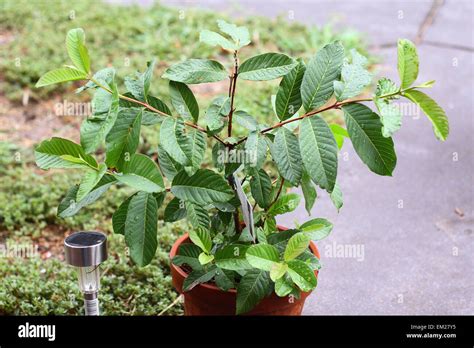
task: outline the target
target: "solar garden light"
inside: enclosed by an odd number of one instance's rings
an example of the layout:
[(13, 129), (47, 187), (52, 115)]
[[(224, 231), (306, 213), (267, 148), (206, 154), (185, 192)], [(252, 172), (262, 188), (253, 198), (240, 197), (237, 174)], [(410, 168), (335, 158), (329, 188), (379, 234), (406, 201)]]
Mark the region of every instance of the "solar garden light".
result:
[(78, 271), (79, 284), (80, 288), (84, 295), (85, 314), (89, 316), (99, 315), (99, 308), (98, 293), (100, 282), (100, 274), (99, 265), (107, 259), (107, 239), (106, 235), (100, 232), (90, 231), (80, 231), (70, 235), (64, 240), (66, 262), (70, 265), (77, 267)]

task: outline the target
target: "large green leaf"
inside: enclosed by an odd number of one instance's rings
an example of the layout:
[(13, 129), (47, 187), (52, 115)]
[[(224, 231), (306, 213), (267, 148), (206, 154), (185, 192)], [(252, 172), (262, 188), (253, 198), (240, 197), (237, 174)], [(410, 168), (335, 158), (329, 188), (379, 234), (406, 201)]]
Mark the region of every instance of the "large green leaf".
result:
[(209, 204), (215, 202), (228, 202), (234, 195), (233, 190), (222, 176), (208, 169), (199, 169), (193, 176), (188, 176), (185, 171), (178, 173), (174, 178), (172, 182), (171, 192), (177, 197), (185, 201), (189, 201), (196, 204)]
[(120, 109), (116, 122), (106, 136), (106, 164), (110, 167), (121, 169), (126, 161), (135, 153), (139, 143), (139, 138), (141, 125), (142, 111), (136, 108), (132, 109)]
[(300, 196), (295, 193), (291, 193), (280, 196), (270, 208), (267, 213), (271, 216), (274, 216), (290, 212), (296, 209), (300, 202)]
[(306, 292), (314, 289), (317, 285), (317, 279), (312, 269), (304, 262), (300, 260), (292, 260), (288, 262), (288, 273), (290, 277), (293, 281), (301, 290)]
[(155, 254), (158, 243), (157, 240), (157, 204), (156, 200), (152, 194), (145, 192), (139, 192), (133, 196), (129, 204), (125, 225), (125, 240), (130, 251), (130, 255), (133, 261), (138, 265), (142, 267), (150, 263)]
[(270, 271), (270, 276), (271, 280), (275, 282), (276, 281), (284, 276), (288, 268), (288, 265), (285, 263), (274, 263)]
[(270, 271), (274, 263), (280, 261), (279, 251), (273, 245), (265, 244), (257, 244), (250, 246), (246, 252), (246, 258), (251, 266), (266, 271)]
[(77, 201), (84, 199), (90, 192), (100, 181), (104, 175), (107, 169), (106, 165), (102, 163), (99, 166), (98, 170), (88, 169), (86, 173), (83, 177), (80, 184), (76, 197)]
[(327, 190), (328, 192), (332, 192), (336, 181), (338, 162), (338, 147), (331, 130), (322, 117), (316, 116), (306, 118), (301, 121), (299, 139), (299, 144), (302, 158), (305, 168), (313, 181), (322, 188)]
[(308, 215), (311, 215), (311, 210), (316, 200), (317, 196), (317, 192), (311, 179), (309, 175), (306, 170), (303, 170), (301, 185), (302, 192), (305, 200), (305, 208), (308, 213)]
[(160, 130), (160, 144), (165, 150), (175, 161), (184, 166), (191, 165), (191, 142), (185, 133), (184, 128), (184, 121), (180, 118), (176, 119), (174, 118), (168, 118), (163, 121)]
[(179, 82), (174, 81), (170, 81), (169, 86), (170, 91), (171, 103), (178, 113), (180, 115), (185, 118), (192, 119), (197, 123), (199, 116), (199, 108), (198, 104), (194, 95), (190, 89), (186, 84)]
[(210, 233), (208, 230), (201, 228), (196, 228), (190, 231), (189, 232), (189, 236), (192, 242), (196, 245), (201, 248), (202, 251), (209, 253), (211, 250), (212, 246), (212, 242), (211, 238)]
[(434, 100), (424, 93), (420, 91), (416, 90), (411, 90), (404, 93), (404, 96), (420, 106), (420, 107), (432, 123), (433, 127), (434, 133), (437, 139), (444, 141), (446, 140), (449, 134), (449, 126), (448, 119), (444, 111)]
[(340, 101), (352, 98), (360, 94), (371, 82), (372, 75), (366, 70), (367, 63), (367, 59), (361, 55), (354, 49), (351, 50), (352, 59), (352, 63), (345, 62), (341, 71), (341, 81), (334, 81), (334, 92), (337, 100)]
[(304, 109), (308, 112), (321, 106), (327, 102), (333, 93), (334, 89), (333, 82), (339, 78), (344, 57), (344, 49), (340, 42), (336, 42), (323, 46), (309, 62), (306, 69), (301, 86), (301, 91)]
[(249, 311), (259, 303), (267, 294), (271, 285), (271, 281), (268, 272), (257, 269), (251, 269), (241, 279), (237, 288), (237, 301), (236, 314), (241, 314)]
[(209, 229), (210, 221), (208, 213), (206, 209), (202, 206), (198, 205), (188, 202), (186, 202), (186, 211), (187, 217), (192, 226), (197, 229), (198, 228)]
[(52, 168), (83, 168), (91, 166), (97, 169), (97, 163), (93, 157), (85, 153), (85, 152), (81, 146), (69, 140), (61, 138), (54, 137), (49, 140), (45, 140), (35, 148), (35, 157), (37, 166), (46, 170)]
[(58, 207), (58, 216), (64, 218), (69, 217), (74, 215), (81, 209), (85, 206), (89, 205), (93, 203), (99, 199), (115, 181), (115, 177), (105, 174), (96, 186), (81, 200), (77, 201), (76, 197), (79, 186), (75, 185), (69, 189), (65, 197), (61, 201)]
[(299, 231), (300, 230), (312, 240), (320, 240), (327, 237), (332, 230), (333, 226), (329, 221), (323, 218), (316, 218), (306, 222), (299, 227)]
[(400, 78), (401, 84), (401, 88), (403, 89), (411, 86), (418, 76), (419, 62), (417, 51), (414, 43), (406, 39), (398, 39), (398, 70)]
[(190, 147), (191, 163), (193, 168), (198, 169), (203, 161), (207, 144), (206, 139), (204, 133), (194, 129), (191, 130), (189, 135), (190, 143)]
[(373, 113), (369, 108), (361, 104), (356, 103), (346, 105), (342, 107), (344, 114), (348, 132), (353, 145), (357, 153), (363, 162), (368, 166), (370, 170), (380, 175), (386, 175), (391, 176), (396, 164), (396, 156), (392, 139), (384, 137), (381, 132), (382, 125), (377, 114)]
[(234, 276), (234, 272), (218, 268), (218, 271), (215, 276), (215, 282), (217, 287), (223, 291), (227, 291), (230, 289), (235, 288)]
[(127, 216), (128, 210), (129, 205), (131, 200), (135, 194), (133, 194), (133, 195), (129, 197), (123, 202), (122, 203), (113, 214), (112, 217), (112, 224), (114, 233), (124, 235), (125, 233), (125, 224)]
[(174, 81), (190, 84), (196, 84), (220, 81), (228, 78), (228, 73), (224, 67), (219, 62), (205, 59), (190, 59), (183, 62), (177, 63), (166, 70), (162, 77)]
[(161, 145), (158, 145), (158, 159), (159, 165), (163, 173), (166, 177), (167, 179), (172, 180), (176, 174), (182, 170), (183, 166), (175, 161), (165, 150)]
[(202, 30), (200, 33), (200, 42), (202, 42), (207, 44), (211, 46), (220, 46), (224, 49), (231, 51), (237, 50), (238, 46), (233, 42), (232, 42), (220, 34), (213, 31), (207, 30)]
[(164, 190), (164, 182), (158, 167), (152, 159), (145, 155), (139, 154), (134, 154), (125, 164), (122, 172), (114, 175), (117, 180), (138, 190), (151, 193), (156, 192), (160, 192)]
[(124, 83), (128, 91), (132, 94), (135, 99), (142, 101), (148, 101), (148, 95), (155, 64), (157, 60), (153, 59), (152, 61), (147, 62), (147, 69), (142, 73), (136, 71), (135, 76), (128, 76), (124, 78)]
[(297, 65), (287, 74), (283, 78), (280, 83), (278, 91), (276, 95), (275, 106), (276, 114), (281, 121), (287, 119), (295, 114), (300, 108), (302, 104), (301, 93), (301, 85), (304, 73), (305, 73), (306, 67), (303, 61), (299, 60)]
[(247, 139), (245, 143), (245, 149), (247, 156), (246, 166), (252, 168), (256, 169), (260, 169), (264, 163), (267, 156), (267, 143), (264, 137), (258, 132), (250, 132)]
[(234, 111), (232, 120), (236, 123), (250, 131), (256, 131), (259, 127), (259, 125), (256, 119), (245, 111), (241, 110), (237, 110), (235, 111)]
[(264, 209), (268, 208), (271, 202), (271, 194), (272, 186), (271, 179), (266, 172), (262, 169), (256, 171), (250, 181), (250, 185), (252, 196), (260, 207)]
[(250, 42), (250, 36), (249, 32), (247, 28), (242, 26), (237, 26), (234, 24), (228, 23), (223, 20), (217, 20), (217, 23), (220, 30), (231, 37), (235, 43), (237, 47), (236, 49), (239, 49), (249, 44)]
[(76, 28), (68, 31), (66, 39), (66, 46), (68, 54), (75, 67), (79, 70), (86, 74), (88, 74), (90, 70), (90, 60), (87, 49), (85, 45), (85, 34), (82, 28)]
[(230, 244), (218, 250), (215, 254), (215, 261), (218, 266), (223, 269), (236, 271), (241, 270), (248, 269), (252, 268), (248, 262), (246, 258), (246, 252), (249, 247), (247, 245), (239, 244)]
[(277, 132), (273, 144), (270, 148), (273, 159), (275, 162), (282, 177), (295, 186), (299, 184), (302, 174), (302, 160), (297, 137), (290, 131), (282, 126)]
[(167, 222), (174, 222), (182, 219), (187, 216), (186, 215), (186, 207), (185, 202), (181, 201), (176, 197), (174, 197), (168, 204), (165, 209), (164, 214), (164, 221)]
[(310, 242), (310, 237), (305, 233), (301, 232), (293, 235), (289, 240), (284, 252), (284, 260), (287, 262), (294, 259), (306, 250), (307, 250)]
[(47, 86), (53, 84), (70, 81), (83, 80), (87, 79), (87, 74), (79, 70), (73, 68), (65, 67), (63, 68), (59, 68), (48, 72), (41, 77), (36, 84), (35, 87), (40, 87)]
[(245, 80), (251, 80), (258, 81), (271, 80), (285, 75), (293, 69), (298, 63), (292, 58), (286, 55), (278, 53), (266, 53), (249, 58), (243, 62), (239, 69), (239, 77)]
[(111, 84), (112, 92), (112, 99), (106, 114), (102, 117), (90, 117), (81, 124), (80, 135), (81, 144), (87, 154), (93, 152), (104, 142), (106, 136), (112, 128), (115, 123), (116, 122), (119, 110), (119, 97), (117, 87), (115, 83)]
[(207, 127), (211, 132), (212, 134), (220, 132), (224, 126), (227, 117), (230, 111), (230, 98), (221, 96), (214, 99), (208, 109), (206, 110), (205, 119)]

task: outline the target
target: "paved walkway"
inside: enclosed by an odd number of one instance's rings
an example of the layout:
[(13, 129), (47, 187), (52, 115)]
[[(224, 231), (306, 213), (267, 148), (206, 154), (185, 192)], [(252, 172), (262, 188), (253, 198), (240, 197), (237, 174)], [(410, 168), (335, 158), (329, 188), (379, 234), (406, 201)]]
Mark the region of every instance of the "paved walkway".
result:
[[(474, 314), (474, 278), (473, 157), (473, 80), (473, 5), (471, 1), (446, 1), (440, 4), (432, 1), (290, 1), (239, 1), (237, 2), (209, 1), (164, 1), (174, 6), (196, 6), (234, 13), (240, 16), (258, 14), (272, 17), (293, 10), (294, 20), (305, 23), (322, 25), (337, 13), (342, 23), (367, 34), (374, 52), (384, 58), (383, 75), (398, 81), (396, 66), (396, 40), (402, 36), (418, 42), (421, 60), (419, 82), (436, 79), (434, 88), (428, 91), (444, 108), (449, 116), (451, 129), (449, 139), (444, 143), (437, 141), (425, 116), (405, 117), (403, 127), (394, 137), (399, 162), (392, 178), (377, 176), (368, 171), (358, 158), (349, 142), (343, 147), (338, 180), (344, 194), (344, 206), (338, 216), (325, 193), (321, 191), (312, 216), (328, 217), (336, 225), (331, 236), (318, 244), (324, 267), (320, 274), (318, 290), (308, 298), (305, 314)], [(307, 215), (302, 205), (298, 210), (280, 219), (280, 223), (290, 226), (295, 220), (304, 221)], [(333, 251), (345, 247), (357, 252), (353, 258), (347, 249), (344, 257), (334, 257)]]

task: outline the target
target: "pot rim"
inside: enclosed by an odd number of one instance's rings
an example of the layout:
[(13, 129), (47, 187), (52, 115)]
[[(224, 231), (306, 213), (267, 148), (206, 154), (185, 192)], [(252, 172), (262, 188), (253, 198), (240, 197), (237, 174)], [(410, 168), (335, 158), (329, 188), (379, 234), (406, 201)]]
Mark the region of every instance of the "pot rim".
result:
[[(171, 261), (174, 256), (176, 256), (179, 246), (183, 244), (183, 242), (189, 239), (189, 235), (186, 231), (186, 233), (177, 239), (173, 245), (169, 254), (170, 258), (170, 267), (173, 267), (182, 277), (186, 278), (189, 274), (184, 271), (181, 267), (174, 264)], [(202, 283), (197, 286), (201, 286), (210, 290), (222, 292), (232, 293), (236, 294), (238, 290), (234, 289), (230, 289), (226, 291), (221, 290), (217, 286), (207, 283)], [(320, 260), (320, 254), (318, 249), (313, 241), (310, 241), (309, 247), (312, 253)], [(278, 225), (276, 227), (280, 230), (287, 230), (288, 228)], [(316, 276), (320, 273), (316, 270), (314, 272)]]

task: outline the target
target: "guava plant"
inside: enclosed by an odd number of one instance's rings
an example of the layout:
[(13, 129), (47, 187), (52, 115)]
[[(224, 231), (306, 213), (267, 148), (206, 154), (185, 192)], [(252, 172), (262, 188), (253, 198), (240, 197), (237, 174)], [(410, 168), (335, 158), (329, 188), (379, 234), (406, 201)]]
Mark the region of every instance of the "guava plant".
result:
[[(146, 71), (124, 78), (126, 93), (119, 93), (114, 67), (92, 72), (83, 29), (72, 29), (67, 33), (66, 46), (72, 64), (48, 72), (37, 82), (37, 87), (75, 80), (87, 81), (77, 91), (92, 91), (92, 114), (82, 122), (79, 144), (60, 138), (47, 139), (35, 148), (36, 162), (40, 168), (76, 168), (85, 171), (81, 182), (71, 187), (59, 205), (58, 214), (62, 217), (72, 216), (82, 208), (94, 202), (113, 185), (128, 186), (136, 191), (120, 205), (112, 217), (114, 233), (123, 235), (133, 261), (140, 266), (146, 266), (154, 257), (158, 241), (158, 209), (165, 204), (164, 222), (173, 222), (186, 217), (192, 227), (189, 232), (192, 243), (183, 244), (173, 262), (189, 271), (183, 290), (188, 291), (199, 283), (214, 282), (222, 291), (237, 288), (237, 313), (247, 312), (273, 291), (279, 296), (296, 296), (314, 289), (318, 283), (314, 271), (320, 268), (319, 261), (308, 248), (310, 240), (320, 240), (330, 233), (333, 224), (323, 218), (315, 218), (286, 231), (278, 231), (275, 216), (295, 210), (300, 202), (298, 194), (286, 192), (292, 187), (302, 187), (306, 210), (310, 213), (317, 195), (316, 186), (327, 192), (338, 210), (342, 205), (342, 193), (337, 183), (338, 153), (345, 138), (349, 138), (357, 154), (373, 173), (391, 176), (397, 162), (392, 135), (401, 127), (402, 115), (393, 100), (403, 97), (418, 105), (432, 123), (436, 137), (444, 142), (449, 132), (447, 117), (439, 105), (419, 89), (431, 87), (434, 81), (413, 86), (418, 74), (419, 61), (414, 44), (406, 39), (398, 41), (398, 68), (400, 84), (384, 77), (377, 81), (374, 94), (368, 97), (358, 97), (372, 84), (372, 75), (367, 70), (367, 59), (354, 50), (346, 53), (340, 42), (332, 42), (321, 48), (309, 62), (280, 53), (264, 53), (239, 62), (239, 54), (250, 42), (249, 30), (220, 20), (217, 24), (221, 33), (205, 30), (200, 33), (200, 42), (221, 48), (230, 54), (231, 66), (227, 67), (215, 60), (189, 59), (170, 66), (161, 78), (169, 80), (169, 101), (153, 96), (149, 88), (156, 61), (148, 62)], [(238, 80), (265, 81), (282, 78), (275, 94), (266, 101), (273, 104), (275, 124), (263, 124), (235, 103)], [(221, 81), (229, 79), (228, 94), (216, 96), (205, 111), (201, 111), (189, 85)], [(147, 155), (138, 153), (141, 127), (156, 127), (159, 146)], [(332, 109), (342, 110), (346, 126), (326, 123), (322, 113)], [(373, 111), (361, 102), (374, 102), (377, 112)], [(240, 136), (236, 136), (235, 127), (240, 127)]]

